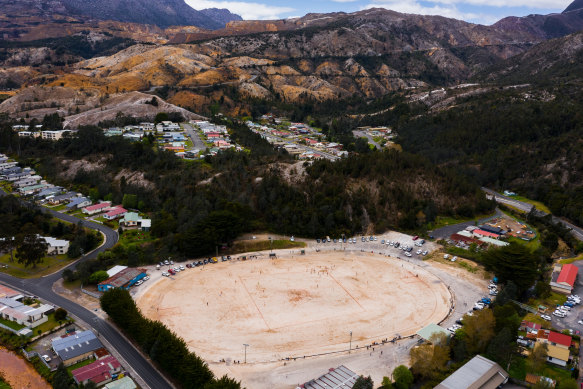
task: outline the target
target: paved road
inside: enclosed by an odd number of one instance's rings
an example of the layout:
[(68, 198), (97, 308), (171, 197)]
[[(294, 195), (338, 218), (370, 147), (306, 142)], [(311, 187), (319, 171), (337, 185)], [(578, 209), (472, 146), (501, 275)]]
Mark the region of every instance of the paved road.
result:
[(375, 141), (374, 142), (374, 138), (366, 132), (362, 131), (353, 131), (353, 135), (356, 137), (362, 137), (367, 138), (369, 144), (371, 144), (377, 148), (378, 149), (382, 149), (381, 145)]
[[(437, 229), (433, 231), (429, 231), (429, 234), (436, 239), (447, 239), (453, 234), (470, 226), (474, 226), (476, 223), (476, 221), (472, 220), (470, 221), (456, 224), (447, 226)], [(495, 214), (486, 218), (478, 220), (478, 223), (483, 223), (493, 217), (497, 217), (502, 215), (502, 212), (497, 208)]]
[[(50, 303), (62, 307), (72, 314), (90, 325), (114, 347), (141, 378), (152, 388), (173, 388), (152, 365), (109, 323), (85, 308), (53, 292), (52, 287), (54, 283), (62, 277), (62, 271), (69, 268), (73, 268), (79, 263), (87, 260), (96, 258), (98, 254), (114, 246), (118, 240), (118, 236), (116, 232), (105, 226), (41, 207), (40, 209), (64, 221), (75, 223), (81, 222), (83, 226), (105, 233), (105, 240), (102, 246), (82, 258), (78, 261), (51, 275), (35, 279), (20, 279), (0, 272), (0, 282), (10, 287), (23, 291), (28, 294), (37, 296)], [(7, 194), (0, 190), (0, 197)]]
[(183, 123), (183, 128), (184, 126), (185, 131), (190, 138), (193, 143), (194, 147), (194, 149), (198, 149), (199, 150), (204, 151), (208, 148), (206, 146), (200, 137), (200, 134), (193, 127), (193, 126), (187, 123)]
[[(530, 212), (533, 208), (533, 205), (520, 201), (514, 199), (510, 197), (506, 196), (487, 188), (481, 188), (486, 194), (489, 199), (494, 198), (497, 202), (512, 206), (526, 212)], [(552, 215), (552, 221), (555, 223), (559, 223), (571, 230), (571, 232), (576, 239), (583, 241), (583, 229), (567, 221)], [(548, 215), (547, 213), (540, 211), (537, 212), (543, 216)]]

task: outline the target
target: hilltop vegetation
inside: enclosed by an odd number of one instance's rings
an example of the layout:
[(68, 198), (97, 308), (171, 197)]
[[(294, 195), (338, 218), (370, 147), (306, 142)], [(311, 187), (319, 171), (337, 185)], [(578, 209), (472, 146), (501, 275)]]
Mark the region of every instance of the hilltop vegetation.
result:
[[(52, 143), (36, 139), (15, 139), (7, 127), (0, 135), (1, 144), (20, 151), (20, 159), (40, 172), (54, 183), (67, 184), (95, 198), (106, 198), (120, 204), (126, 194), (136, 195), (139, 210), (153, 215), (152, 235), (159, 240), (135, 256), (138, 261), (153, 262), (156, 252), (175, 253), (184, 256), (196, 256), (214, 252), (215, 246), (229, 243), (242, 232), (264, 229), (280, 233), (314, 237), (382, 231), (388, 228), (420, 229), (439, 214), (471, 216), (492, 209), (493, 204), (485, 199), (477, 186), (468, 182), (453, 170), (437, 168), (422, 157), (394, 151), (355, 155), (334, 164), (322, 161), (304, 165), (305, 173), (292, 169), (292, 180), (281, 172), (281, 165), (294, 161), (284, 152), (280, 152), (239, 123), (230, 123), (235, 141), (250, 149), (251, 153), (221, 152), (215, 157), (196, 162), (178, 160), (172, 153), (159, 151), (148, 138), (141, 142), (132, 143), (120, 138), (106, 138), (100, 129), (88, 127), (80, 130), (77, 137)], [(70, 171), (72, 160), (79, 167), (73, 175)], [(138, 173), (140, 180), (129, 179)]]

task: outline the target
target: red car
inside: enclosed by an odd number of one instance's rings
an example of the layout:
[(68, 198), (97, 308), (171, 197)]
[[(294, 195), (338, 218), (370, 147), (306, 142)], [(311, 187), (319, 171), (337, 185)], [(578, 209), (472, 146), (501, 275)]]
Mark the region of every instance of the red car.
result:
[(415, 236), (411, 239), (414, 241), (418, 240), (420, 238), (417, 236)]
[(172, 269), (168, 269), (168, 273), (172, 274), (170, 275), (175, 275), (176, 274), (174, 270)]

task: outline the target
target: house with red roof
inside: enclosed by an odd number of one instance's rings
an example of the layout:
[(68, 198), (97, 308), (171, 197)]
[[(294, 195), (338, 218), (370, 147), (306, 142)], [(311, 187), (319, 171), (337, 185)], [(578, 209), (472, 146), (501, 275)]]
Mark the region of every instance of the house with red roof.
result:
[(120, 206), (118, 206), (105, 213), (103, 217), (107, 220), (113, 220), (123, 216), (124, 215), (128, 212), (127, 210)]
[(551, 331), (550, 331), (548, 335), (548, 341), (551, 345), (559, 347), (568, 349), (571, 345), (572, 341), (572, 337), (568, 335), (563, 334)]
[(540, 324), (527, 321), (522, 321), (519, 330), (529, 332), (537, 332), (541, 329), (541, 325)]
[(107, 356), (90, 364), (74, 370), (71, 373), (77, 385), (86, 384), (90, 381), (99, 386), (107, 383), (111, 381), (113, 376), (121, 371), (121, 365), (115, 357), (111, 356)]
[(574, 287), (578, 274), (578, 270), (577, 266), (571, 264), (567, 264), (562, 267), (557, 266), (555, 267), (552, 274), (550, 284), (551, 288), (554, 292), (561, 293), (566, 295), (571, 294), (572, 290)]
[(111, 202), (104, 202), (92, 205), (83, 208), (83, 213), (87, 214), (88, 215), (92, 215), (103, 212), (107, 210), (111, 207)]

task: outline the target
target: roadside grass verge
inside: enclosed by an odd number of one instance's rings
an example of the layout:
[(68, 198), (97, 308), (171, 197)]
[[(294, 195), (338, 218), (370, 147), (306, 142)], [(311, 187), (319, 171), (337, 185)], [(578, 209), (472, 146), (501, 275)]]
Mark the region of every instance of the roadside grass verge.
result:
[(251, 240), (247, 241), (238, 241), (234, 242), (233, 246), (227, 250), (226, 249), (226, 254), (236, 254), (248, 252), (259, 251), (266, 251), (271, 249), (275, 250), (282, 249), (303, 248), (306, 247), (306, 243), (304, 242), (284, 240), (273, 240), (271, 244), (269, 240)]
[(14, 262), (10, 262), (10, 254), (6, 254), (0, 257), (0, 265), (7, 265), (7, 268), (0, 268), (0, 271), (19, 278), (36, 278), (51, 274), (56, 271), (70, 264), (74, 259), (70, 259), (66, 255), (46, 256), (40, 264), (38, 264), (36, 268), (27, 268), (22, 264), (18, 263), (15, 256)]
[(527, 198), (522, 196), (517, 195), (515, 196), (511, 196), (513, 199), (527, 203), (532, 205), (538, 210), (547, 213), (551, 213), (550, 209), (544, 204), (541, 202), (533, 200)]

